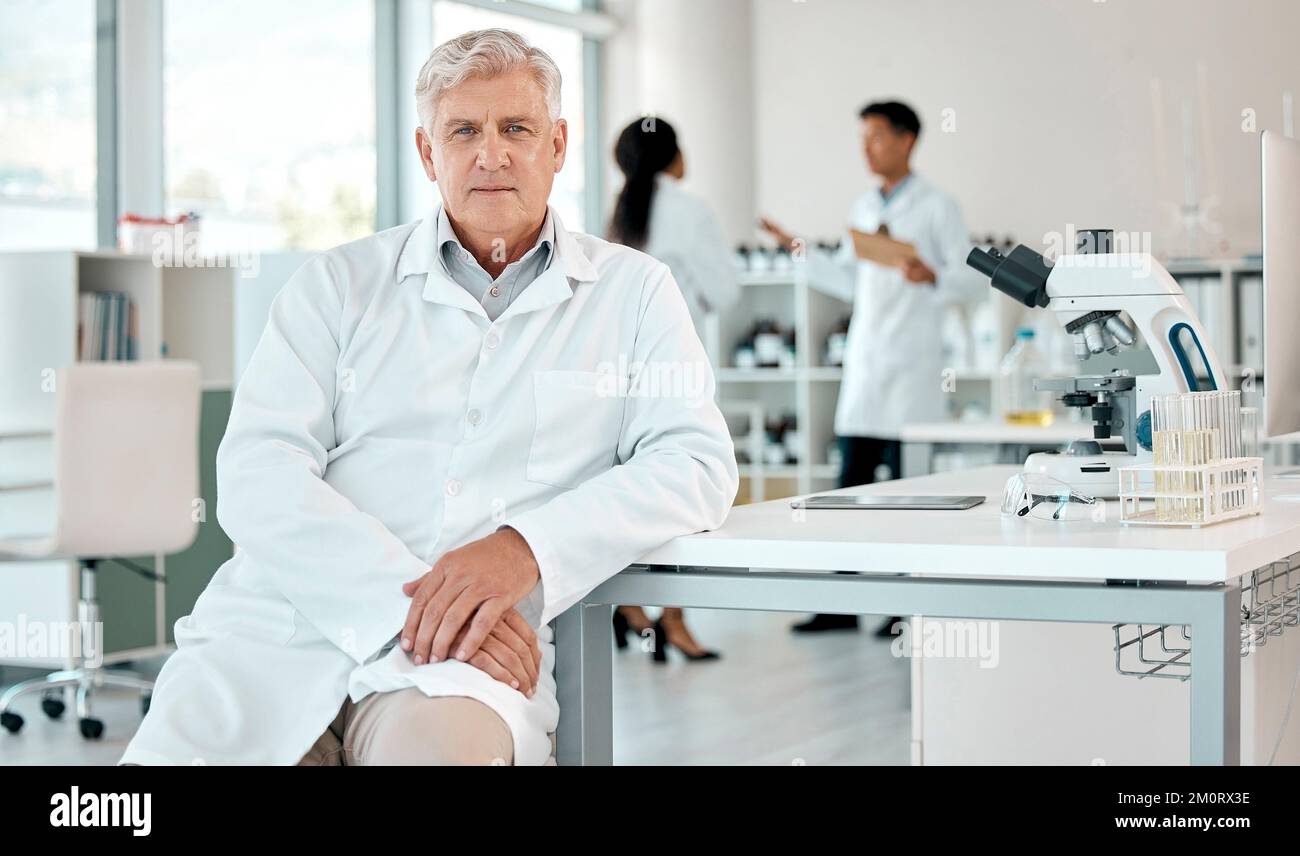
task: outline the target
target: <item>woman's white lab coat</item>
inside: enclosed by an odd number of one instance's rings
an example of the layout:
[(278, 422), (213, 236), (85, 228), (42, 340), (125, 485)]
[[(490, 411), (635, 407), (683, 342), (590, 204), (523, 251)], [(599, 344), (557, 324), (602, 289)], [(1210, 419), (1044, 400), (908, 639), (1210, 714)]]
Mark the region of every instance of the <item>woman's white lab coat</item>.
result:
[(877, 189), (860, 196), (850, 209), (849, 226), (873, 234), (884, 224), (893, 238), (913, 244), (920, 258), (937, 274), (935, 284), (912, 284), (899, 269), (856, 259), (847, 234), (836, 254), (810, 253), (807, 258), (809, 284), (854, 304), (845, 347), (843, 373), (834, 425), (837, 436), (871, 436), (894, 438), (905, 423), (938, 421), (945, 417), (945, 366), (941, 340), (945, 309), (951, 305), (969, 303), (985, 293), (988, 284), (964, 263), (972, 245), (957, 202), (914, 173), (885, 201)]
[(684, 296), (697, 330), (703, 331), (703, 319), (708, 313), (725, 311), (739, 299), (740, 289), (732, 256), (715, 215), (705, 200), (684, 190), (676, 179), (661, 172), (656, 177), (656, 189), (652, 198), (645, 251), (667, 265)]
[[(667, 268), (647, 255), (564, 229), (557, 221), (555, 258), (496, 321), (435, 262), (435, 217), (341, 246), (309, 261), (284, 285), (235, 397), (230, 422), (218, 454), (218, 520), (238, 547), (175, 630), (178, 649), (160, 673), (150, 712), (121, 760), (139, 763), (296, 763), (332, 721), (345, 697), (415, 685), (429, 696), (466, 695), (491, 706), (512, 728), (516, 764), (543, 764), (558, 717), (549, 620), (648, 550), (678, 535), (721, 525), (739, 484), (731, 440), (714, 400), (714, 380), (684, 301)], [(544, 658), (543, 678), (531, 700), (470, 665), (452, 660), (416, 666), (399, 647), (375, 656), (400, 629), (410, 604), (400, 585), (422, 575), (446, 551), (489, 534), (504, 524), (518, 529), (537, 556), (542, 581), (518, 608), (538, 631)], [(679, 382), (632, 387), (628, 379), (641, 367), (677, 377)]]

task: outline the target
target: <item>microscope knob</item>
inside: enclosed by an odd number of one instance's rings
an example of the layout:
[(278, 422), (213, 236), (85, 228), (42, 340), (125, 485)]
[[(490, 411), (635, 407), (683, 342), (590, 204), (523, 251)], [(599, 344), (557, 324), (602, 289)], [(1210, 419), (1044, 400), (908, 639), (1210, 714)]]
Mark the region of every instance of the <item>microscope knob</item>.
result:
[(1095, 439), (1109, 439), (1112, 435), (1112, 423), (1113, 409), (1110, 404), (1101, 403), (1094, 405), (1091, 409), (1091, 415), (1094, 422), (1093, 431)]
[(1113, 252), (1113, 237), (1114, 233), (1112, 229), (1085, 229), (1077, 232), (1076, 239), (1076, 253), (1081, 254), (1108, 254)]
[(1146, 410), (1138, 417), (1136, 425), (1136, 440), (1141, 449), (1152, 451), (1152, 436), (1151, 414), (1150, 410)]

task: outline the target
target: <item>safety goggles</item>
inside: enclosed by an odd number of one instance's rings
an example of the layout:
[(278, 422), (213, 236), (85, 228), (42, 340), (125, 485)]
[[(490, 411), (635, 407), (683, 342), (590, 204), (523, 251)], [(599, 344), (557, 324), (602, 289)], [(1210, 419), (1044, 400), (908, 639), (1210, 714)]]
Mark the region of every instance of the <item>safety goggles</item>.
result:
[(1050, 476), (1036, 473), (1019, 473), (1008, 480), (1005, 487), (1001, 507), (1002, 515), (1058, 521), (1092, 519), (1097, 505), (1097, 499), (1073, 490), (1065, 483)]

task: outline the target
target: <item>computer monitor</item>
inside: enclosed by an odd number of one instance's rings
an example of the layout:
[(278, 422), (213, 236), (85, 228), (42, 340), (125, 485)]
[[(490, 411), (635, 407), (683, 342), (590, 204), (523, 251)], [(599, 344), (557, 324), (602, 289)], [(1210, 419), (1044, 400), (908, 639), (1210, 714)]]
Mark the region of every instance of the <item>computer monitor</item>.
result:
[(1269, 438), (1300, 432), (1300, 142), (1266, 130), (1262, 135), (1263, 311), (1264, 320), (1263, 411), (1263, 435)]

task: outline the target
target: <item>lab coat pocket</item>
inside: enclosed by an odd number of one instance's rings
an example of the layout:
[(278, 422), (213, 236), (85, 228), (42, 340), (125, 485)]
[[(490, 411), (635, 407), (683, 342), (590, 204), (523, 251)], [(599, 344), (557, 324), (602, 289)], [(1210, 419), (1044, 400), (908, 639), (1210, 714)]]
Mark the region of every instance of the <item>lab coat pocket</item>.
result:
[(590, 371), (550, 370), (534, 372), (535, 423), (526, 472), (527, 480), (562, 487), (573, 487), (615, 466), (625, 398), (617, 394), (616, 378), (612, 374)]
[(239, 586), (221, 583), (210, 583), (196, 602), (189, 619), (190, 629), (209, 635), (233, 634), (283, 645), (289, 642), (295, 631), (295, 607), (277, 593), (259, 591)]

